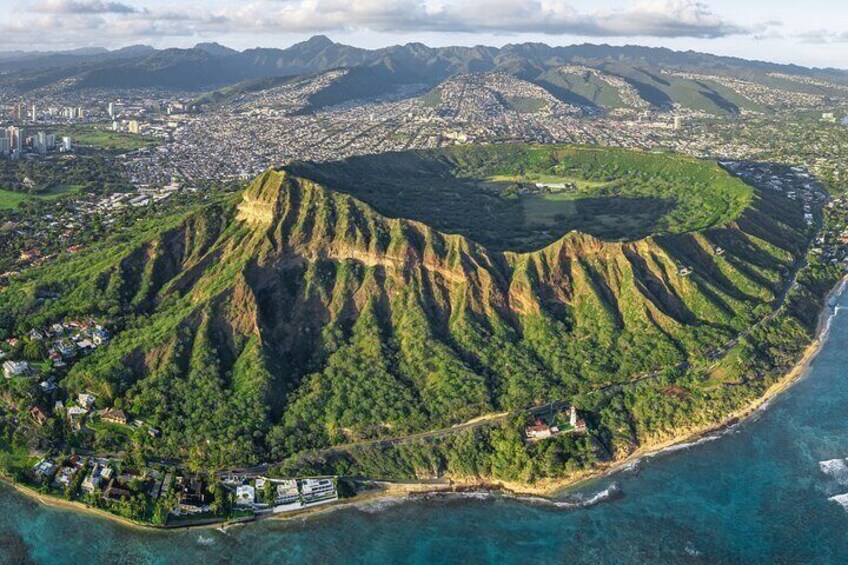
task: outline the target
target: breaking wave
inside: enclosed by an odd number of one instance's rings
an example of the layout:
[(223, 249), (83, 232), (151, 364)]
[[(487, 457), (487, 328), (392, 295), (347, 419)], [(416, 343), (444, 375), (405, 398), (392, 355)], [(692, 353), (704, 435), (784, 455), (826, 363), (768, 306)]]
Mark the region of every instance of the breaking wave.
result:
[(848, 493), (844, 493), (846, 494), (841, 494), (829, 497), (828, 500), (838, 503), (841, 506), (848, 512)]
[(839, 458), (821, 461), (819, 463), (821, 471), (832, 478), (837, 482), (844, 485), (848, 485), (848, 459)]
[(353, 504), (353, 506), (359, 510), (368, 513), (378, 513), (403, 503), (407, 501), (407, 499), (403, 497), (387, 497)]
[(566, 500), (556, 500), (540, 497), (536, 497), (518, 496), (514, 498), (518, 501), (527, 504), (552, 507), (564, 509), (569, 509), (584, 508), (596, 505), (622, 496), (623, 492), (617, 483), (612, 483), (609, 487), (593, 494), (578, 494), (573, 496)]

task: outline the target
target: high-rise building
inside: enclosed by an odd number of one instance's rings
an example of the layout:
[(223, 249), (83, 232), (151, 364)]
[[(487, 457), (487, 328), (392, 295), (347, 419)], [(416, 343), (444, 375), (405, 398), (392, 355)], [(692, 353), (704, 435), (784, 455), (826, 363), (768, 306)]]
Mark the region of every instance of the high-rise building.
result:
[(0, 130), (0, 156), (8, 156), (11, 152), (11, 142), (7, 134), (7, 130), (3, 129), (4, 130)]
[(69, 136), (64, 136), (62, 139), (62, 147), (63, 151), (67, 152), (71, 152), (73, 148), (72, 142), (72, 138)]
[(677, 130), (681, 129), (683, 125), (683, 118), (680, 116), (675, 116), (674, 119), (673, 126), (674, 124), (674, 129)]
[(55, 149), (56, 145), (56, 138), (55, 134), (50, 133), (52, 134), (47, 134), (45, 137), (45, 147), (49, 150)]
[(38, 152), (42, 154), (46, 153), (48, 148), (47, 143), (47, 135), (45, 131), (40, 131), (36, 133), (33, 139), (33, 148)]
[(128, 124), (128, 129), (129, 133), (135, 134), (139, 134), (140, 132), (140, 126), (138, 121), (134, 120), (130, 120)]
[(33, 104), (31, 108), (31, 118), (33, 122), (36, 122), (38, 118), (37, 109), (37, 105)]
[(114, 119), (115, 117), (115, 108), (114, 103), (110, 102), (108, 106), (108, 113), (110, 118)]
[(9, 139), (10, 145), (10, 150), (14, 151), (22, 149), (22, 141), (24, 138), (24, 132), (20, 128), (12, 126), (12, 127), (7, 128), (6, 132)]
[(16, 119), (19, 123), (25, 121), (27, 116), (26, 111), (26, 105), (22, 103), (18, 103), (16, 110)]

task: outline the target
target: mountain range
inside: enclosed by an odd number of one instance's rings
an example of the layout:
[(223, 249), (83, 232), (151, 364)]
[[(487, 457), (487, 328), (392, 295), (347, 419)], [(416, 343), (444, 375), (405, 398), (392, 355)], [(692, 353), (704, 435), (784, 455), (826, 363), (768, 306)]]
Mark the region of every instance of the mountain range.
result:
[[(844, 96), (841, 86), (848, 84), (848, 72), (835, 69), (815, 69), (692, 52), (634, 46), (584, 45), (554, 47), (539, 43), (510, 44), (499, 48), (482, 46), (432, 48), (417, 42), (371, 50), (336, 43), (322, 35), (284, 49), (256, 48), (237, 51), (215, 43), (202, 43), (188, 49), (155, 49), (144, 46), (133, 46), (113, 51), (94, 49), (55, 53), (0, 53), (0, 72), (5, 83), (23, 93), (49, 86), (73, 89), (90, 88), (141, 88), (152, 87), (199, 91), (214, 89), (244, 81), (295, 76), (343, 68), (355, 70), (347, 80), (358, 85), (357, 97), (387, 93), (402, 85), (417, 84), (432, 88), (451, 77), (468, 73), (503, 72), (544, 87), (561, 101), (586, 106), (599, 106), (617, 95), (606, 92), (611, 81), (622, 80), (653, 106), (668, 107), (695, 97), (732, 114), (743, 106), (731, 89), (694, 77), (669, 76), (667, 72), (748, 81), (767, 87), (826, 96)], [(351, 98), (337, 95), (332, 100)]]

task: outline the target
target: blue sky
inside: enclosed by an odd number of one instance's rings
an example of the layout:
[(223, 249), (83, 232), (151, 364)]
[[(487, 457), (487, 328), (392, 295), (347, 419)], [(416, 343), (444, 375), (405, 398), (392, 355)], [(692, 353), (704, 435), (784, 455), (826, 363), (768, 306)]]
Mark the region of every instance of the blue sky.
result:
[(257, 46), (282, 47), (321, 32), (337, 41), (370, 48), (418, 40), (432, 46), (485, 44), (494, 45), (536, 40), (554, 45), (579, 43), (640, 44), (807, 65), (848, 68), (848, 2), (831, 0), (588, 0), (251, 0), (239, 2), (228, 0), (187, 1), (137, 0), (0, 0), (0, 50), (48, 50), (92, 46), (118, 47), (140, 43), (158, 46), (189, 46), (201, 41), (215, 41), (239, 49)]

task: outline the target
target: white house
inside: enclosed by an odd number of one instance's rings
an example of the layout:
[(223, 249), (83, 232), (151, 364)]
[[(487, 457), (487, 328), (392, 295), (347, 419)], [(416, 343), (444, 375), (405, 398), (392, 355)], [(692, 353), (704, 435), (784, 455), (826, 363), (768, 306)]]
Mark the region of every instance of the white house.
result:
[(78, 403), (87, 409), (90, 409), (94, 404), (96, 399), (95, 396), (87, 393), (78, 393)]
[(300, 481), (301, 493), (306, 502), (318, 499), (327, 498), (337, 498), (336, 488), (334, 482), (329, 479), (304, 479)]
[(275, 504), (290, 504), (299, 500), (300, 495), (296, 481), (292, 479), (277, 481), (276, 488)]
[(8, 360), (3, 363), (3, 369), (5, 378), (9, 379), (29, 372), (29, 364), (25, 361), (16, 361)]
[(86, 476), (81, 485), (82, 491), (89, 494), (94, 492), (100, 485), (102, 481), (102, 477), (101, 473), (102, 469), (98, 463), (96, 463), (90, 473)]
[(236, 505), (243, 505), (252, 506), (255, 502), (255, 488), (250, 485), (239, 485), (236, 490)]
[(76, 406), (72, 406), (67, 409), (67, 415), (70, 419), (74, 419), (81, 418), (89, 412), (84, 408)]

